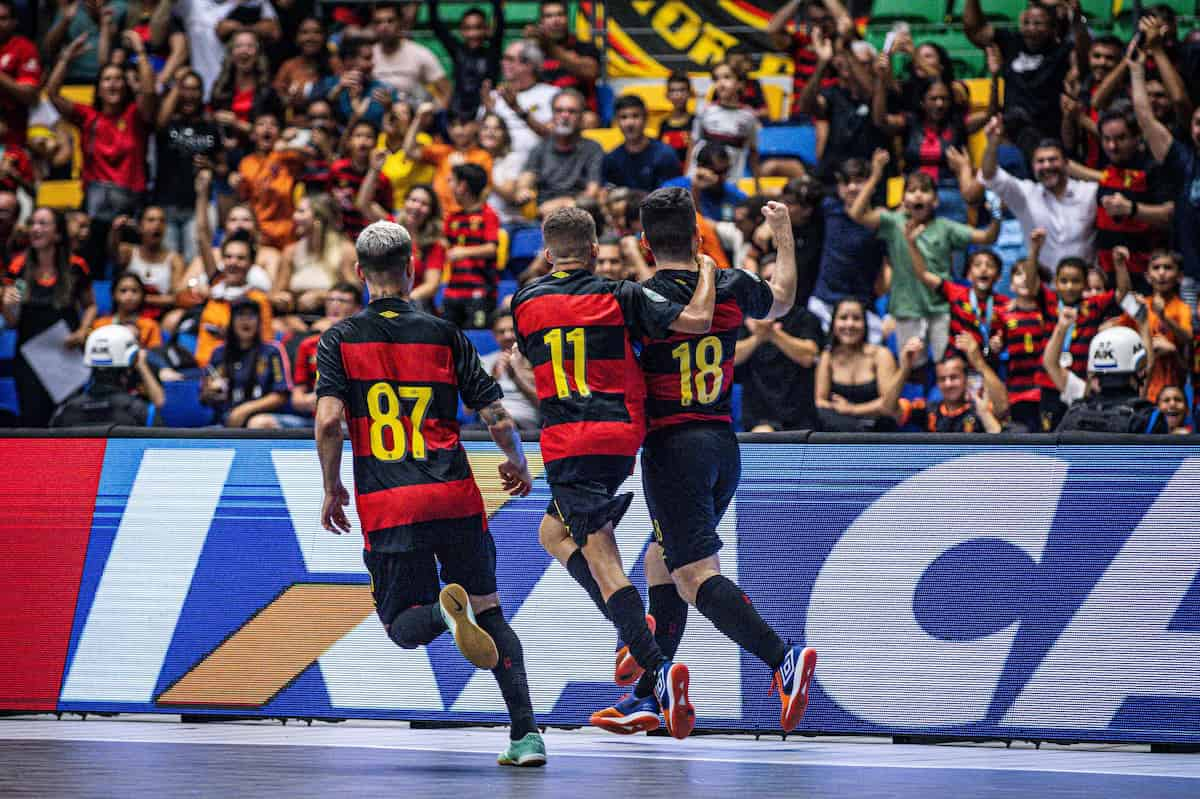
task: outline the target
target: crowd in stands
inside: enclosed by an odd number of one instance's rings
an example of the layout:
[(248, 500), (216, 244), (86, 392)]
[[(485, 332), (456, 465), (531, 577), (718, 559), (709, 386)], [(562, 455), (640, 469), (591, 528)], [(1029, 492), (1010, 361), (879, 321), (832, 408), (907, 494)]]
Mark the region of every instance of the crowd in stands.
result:
[[(1086, 381), (1089, 343), (1109, 325), (1136, 329), (1150, 354), (1142, 390), (1174, 432), (1189, 433), (1200, 350), (1200, 31), (1181, 35), (1176, 3), (1146, 6), (1122, 28), (1085, 17), (1078, 0), (1033, 0), (1010, 20), (973, 0), (938, 13), (980, 55), (983, 75), (964, 81), (962, 58), (901, 22), (881, 40), (868, 8), (846, 8), (840, 0), (788, 0), (772, 17), (764, 35), (793, 62), (786, 102), (772, 106), (752, 47), (734, 47), (702, 75), (679, 72), (658, 80), (670, 110), (648, 106), (641, 92), (608, 92), (599, 49), (574, 35), (573, 4), (541, 0), (535, 21), (514, 32), (501, 0), (448, 12), (438, 1), (341, 5), (310, 0), (0, 0), (0, 310), (16, 344), (0, 375), (16, 387), (8, 423), (45, 427), (60, 404), (35, 358), (46, 338), (81, 354), (90, 331), (112, 324), (128, 326), (142, 351), (120, 388), (160, 407), (194, 388), (192, 423), (268, 429), (311, 427), (317, 336), (366, 301), (354, 271), (353, 238), (371, 221), (388, 218), (406, 225), (414, 240), (414, 303), (470, 331), (522, 428), (538, 427), (531, 365), (516, 352), (506, 297), (550, 269), (543, 256), (512, 258), (518, 242), (537, 241), (539, 218), (564, 205), (588, 209), (601, 233), (597, 272), (613, 279), (646, 279), (654, 264), (640, 237), (639, 202), (658, 186), (686, 186), (695, 198), (702, 250), (723, 266), (769, 276), (775, 255), (761, 209), (771, 197), (789, 206), (796, 243), (800, 287), (793, 311), (774, 323), (747, 319), (736, 352), (742, 430), (1041, 432), (1054, 430), (1065, 411), (1067, 373)], [(813, 133), (811, 159), (759, 152), (770, 126)], [(64, 203), (49, 189), (78, 184), (78, 202)]]

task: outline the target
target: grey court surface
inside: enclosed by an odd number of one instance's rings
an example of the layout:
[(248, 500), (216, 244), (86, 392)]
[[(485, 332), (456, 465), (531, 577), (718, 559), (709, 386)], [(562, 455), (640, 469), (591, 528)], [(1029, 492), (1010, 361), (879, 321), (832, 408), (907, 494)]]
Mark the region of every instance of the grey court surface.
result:
[(988, 745), (893, 745), (885, 739), (772, 737), (698, 736), (682, 742), (660, 737), (619, 737), (589, 730), (547, 732), (549, 765), (542, 769), (500, 768), (493, 760), (507, 740), (502, 729), (410, 730), (406, 724), (362, 721), (310, 727), (266, 721), (195, 725), (180, 723), (176, 716), (77, 720), (45, 718), (0, 719), (0, 796), (77, 797), (387, 796), (408, 799), (415, 797), (549, 797), (567, 799), (588, 797), (689, 799), (693, 797), (923, 797), (1101, 798), (1200, 797), (1200, 754), (1150, 754), (1145, 747), (1097, 746), (1071, 748)]

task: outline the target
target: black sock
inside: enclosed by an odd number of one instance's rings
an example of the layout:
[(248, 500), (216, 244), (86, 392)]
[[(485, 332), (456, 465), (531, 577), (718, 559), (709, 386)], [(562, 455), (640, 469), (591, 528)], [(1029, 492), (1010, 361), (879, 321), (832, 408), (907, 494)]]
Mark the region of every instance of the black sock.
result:
[(483, 611), (476, 616), (476, 622), (494, 639), (499, 655), (498, 664), (492, 672), (499, 686), (511, 719), (510, 740), (519, 740), (529, 733), (537, 731), (530, 698), (521, 642), (503, 615), (501, 608), (497, 606)]
[(436, 602), (435, 604), (412, 607), (398, 614), (387, 628), (388, 635), (400, 648), (411, 649), (429, 644), (443, 632), (447, 630), (447, 625)]
[(777, 669), (786, 656), (787, 647), (770, 626), (764, 621), (748, 598), (737, 585), (722, 575), (714, 575), (704, 582), (697, 591), (696, 607), (706, 617), (727, 637), (763, 661), (773, 670)]
[(566, 567), (571, 576), (585, 589), (597, 607), (607, 620), (612, 618), (599, 586), (592, 573), (585, 557), (581, 549), (576, 549), (568, 559)]
[(630, 585), (622, 588), (611, 595), (608, 601), (610, 616), (617, 629), (620, 640), (626, 643), (635, 661), (650, 673), (667, 660), (659, 648), (645, 621), (645, 609), (637, 589)]
[[(654, 637), (665, 658), (669, 660), (674, 658), (684, 633), (687, 621), (688, 605), (679, 595), (675, 585), (671, 583), (650, 586), (648, 590), (649, 600), (648, 614), (655, 618), (656, 625)], [(634, 690), (636, 696), (643, 697), (651, 695), (653, 688), (653, 674), (647, 670), (640, 679)]]

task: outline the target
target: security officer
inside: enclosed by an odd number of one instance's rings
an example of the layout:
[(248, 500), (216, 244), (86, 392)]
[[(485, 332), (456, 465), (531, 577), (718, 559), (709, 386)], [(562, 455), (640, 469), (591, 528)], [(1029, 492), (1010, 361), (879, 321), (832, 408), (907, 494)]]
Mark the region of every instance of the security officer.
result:
[[(64, 427), (96, 425), (152, 426), (155, 422), (158, 408), (163, 404), (163, 390), (146, 363), (145, 355), (140, 349), (135, 335), (126, 325), (112, 324), (93, 331), (86, 340), (83, 363), (92, 368), (92, 377), (88, 384), (58, 407), (50, 422), (51, 427)], [(137, 375), (152, 403), (129, 393)]]

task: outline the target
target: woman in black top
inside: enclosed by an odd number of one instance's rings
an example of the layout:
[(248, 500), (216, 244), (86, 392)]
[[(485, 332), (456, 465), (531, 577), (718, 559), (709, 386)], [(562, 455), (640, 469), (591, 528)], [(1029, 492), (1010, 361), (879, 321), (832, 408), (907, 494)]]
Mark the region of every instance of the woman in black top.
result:
[(25, 343), (62, 321), (71, 332), (66, 341), (66, 347), (78, 349), (82, 347), (97, 313), (88, 268), (82, 258), (71, 255), (65, 218), (60, 212), (41, 206), (31, 215), (29, 227), (29, 249), (13, 258), (8, 267), (0, 306), (6, 323), (18, 331), (14, 376), (20, 407), (20, 424), (25, 427), (46, 427), (56, 405), (20, 351)]
[(221, 154), (218, 128), (206, 111), (203, 101), (203, 83), (198, 73), (188, 67), (177, 72), (173, 83), (158, 112), (156, 139), (156, 169), (151, 203), (164, 209), (167, 225), (164, 243), (167, 249), (182, 253), (185, 263), (195, 258), (194, 213), (195, 203), (194, 180), (197, 159), (203, 165), (218, 168)]

